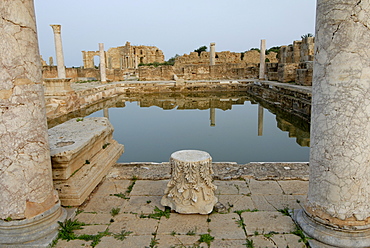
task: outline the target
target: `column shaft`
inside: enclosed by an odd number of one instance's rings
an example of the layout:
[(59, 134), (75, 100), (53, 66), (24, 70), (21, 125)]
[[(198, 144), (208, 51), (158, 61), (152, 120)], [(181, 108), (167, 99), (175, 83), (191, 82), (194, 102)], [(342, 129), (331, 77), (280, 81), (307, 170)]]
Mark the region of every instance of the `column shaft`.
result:
[(215, 43), (210, 43), (210, 65), (215, 65), (215, 54), (216, 56), (215, 51)]
[(260, 51), (260, 63), (259, 74), (259, 78), (260, 80), (264, 80), (265, 78), (265, 61), (266, 55), (265, 57), (266, 45), (266, 40), (264, 39), (261, 40)]
[(100, 61), (100, 71), (101, 83), (106, 83), (106, 65), (105, 56), (104, 45), (103, 43), (99, 43), (99, 47)]
[[(340, 247), (366, 247), (370, 246), (369, 232), (370, 222), (370, 120), (370, 61), (368, 57), (370, 50), (368, 43), (370, 39), (369, 22), (370, 17), (369, 0), (317, 0), (317, 7), (314, 68), (312, 93), (311, 138), (310, 171), (310, 181), (307, 202), (304, 207), (306, 216), (297, 221), (309, 235), (322, 242)], [(328, 229), (324, 232), (318, 231), (324, 228)]]
[(49, 25), (53, 28), (55, 45), (56, 56), (57, 64), (58, 78), (66, 78), (65, 66), (64, 61), (63, 50), (62, 46), (61, 29), (61, 25)]

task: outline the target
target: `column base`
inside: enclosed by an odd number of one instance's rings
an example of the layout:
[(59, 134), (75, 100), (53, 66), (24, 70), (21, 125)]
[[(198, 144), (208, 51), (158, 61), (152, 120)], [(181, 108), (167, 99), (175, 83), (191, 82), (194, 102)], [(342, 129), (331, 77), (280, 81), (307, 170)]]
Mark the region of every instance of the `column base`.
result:
[(60, 205), (59, 201), (55, 206), (41, 214), (34, 217), (34, 218), (16, 221), (11, 221), (7, 222), (0, 219), (0, 247), (34, 247), (36, 248), (47, 247), (57, 238), (59, 226), (58, 221), (62, 222), (66, 219), (67, 215), (66, 211)]
[(295, 210), (293, 217), (294, 221), (301, 227), (305, 234), (314, 239), (309, 241), (311, 248), (327, 248), (332, 247), (355, 248), (361, 248), (370, 247), (370, 229), (361, 230), (357, 231), (353, 231), (336, 228), (331, 226), (325, 225), (316, 221), (306, 214), (304, 210), (300, 209), (301, 210)]

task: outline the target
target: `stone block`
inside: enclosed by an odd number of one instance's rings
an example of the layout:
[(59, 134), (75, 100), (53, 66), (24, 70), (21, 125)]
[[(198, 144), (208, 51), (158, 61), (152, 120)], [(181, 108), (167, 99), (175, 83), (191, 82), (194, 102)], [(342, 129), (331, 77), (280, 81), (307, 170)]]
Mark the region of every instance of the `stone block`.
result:
[(106, 118), (93, 118), (83, 119), (75, 118), (48, 130), (49, 138), (49, 142), (53, 171), (53, 179), (67, 179), (75, 172), (79, 169), (96, 154), (103, 149), (103, 146), (109, 147), (108, 144), (112, 142), (113, 127)]
[(47, 96), (58, 96), (65, 95), (69, 94), (73, 92), (70, 81), (71, 81), (71, 78), (45, 78), (43, 79), (44, 91), (44, 95)]
[(296, 69), (298, 69), (298, 63), (280, 63), (278, 66), (278, 81), (284, 83), (290, 82), (294, 82), (296, 78)]
[(53, 170), (54, 186), (59, 193), (59, 196), (63, 205), (77, 206), (81, 205), (106, 174), (110, 168), (117, 160), (123, 152), (123, 145), (118, 144), (115, 140), (112, 139), (113, 127), (106, 118), (89, 118), (82, 121), (76, 121), (79, 119), (73, 119), (49, 130), (49, 139), (51, 151)]
[(116, 163), (117, 160), (121, 155), (123, 151), (123, 145), (118, 144), (117, 141), (112, 140), (110, 145), (105, 149), (99, 152), (91, 159), (89, 164), (86, 164), (82, 167), (72, 176), (66, 180), (54, 180), (54, 186), (57, 190), (61, 201), (63, 206), (77, 206), (81, 205), (93, 190), (100, 182), (107, 173), (111, 166)]

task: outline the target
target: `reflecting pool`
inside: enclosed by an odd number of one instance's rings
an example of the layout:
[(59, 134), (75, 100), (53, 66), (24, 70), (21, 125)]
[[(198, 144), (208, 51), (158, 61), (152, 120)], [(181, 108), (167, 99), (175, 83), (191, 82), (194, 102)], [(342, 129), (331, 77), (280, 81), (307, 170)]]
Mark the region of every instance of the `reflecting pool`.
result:
[(124, 96), (118, 96), (115, 103), (89, 115), (88, 117), (97, 117), (108, 116), (115, 129), (113, 138), (125, 146), (125, 151), (117, 162), (166, 162), (174, 151), (185, 149), (197, 149), (209, 152), (215, 162), (236, 162), (241, 164), (251, 162), (305, 162), (309, 160), (309, 124), (299, 120), (283, 111), (272, 109), (266, 109), (266, 104), (257, 102), (245, 93), (230, 93), (226, 94), (174, 94), (170, 95)]

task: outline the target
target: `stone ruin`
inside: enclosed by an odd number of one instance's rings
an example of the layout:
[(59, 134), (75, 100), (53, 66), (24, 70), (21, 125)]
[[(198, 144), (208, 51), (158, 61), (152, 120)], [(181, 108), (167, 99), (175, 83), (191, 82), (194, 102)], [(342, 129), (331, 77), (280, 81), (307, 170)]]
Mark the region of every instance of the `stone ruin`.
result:
[[(139, 64), (147, 64), (156, 62), (160, 63), (164, 63), (164, 56), (162, 51), (154, 46), (143, 46), (145, 45), (137, 46), (131, 46), (130, 42), (126, 42), (125, 46), (122, 46), (108, 49), (106, 53), (107, 65), (107, 69), (137, 69)], [(94, 56), (99, 56), (99, 51), (82, 51), (83, 59), (83, 68), (94, 68)]]
[(267, 79), (272, 81), (276, 81), (285, 83), (290, 82), (295, 82), (296, 84), (309, 86), (312, 85), (313, 60), (314, 58), (314, 45), (315, 37), (306, 37), (299, 41), (294, 41), (293, 44), (286, 46), (282, 46), (279, 53), (278, 58), (279, 59), (278, 63), (267, 63)]

